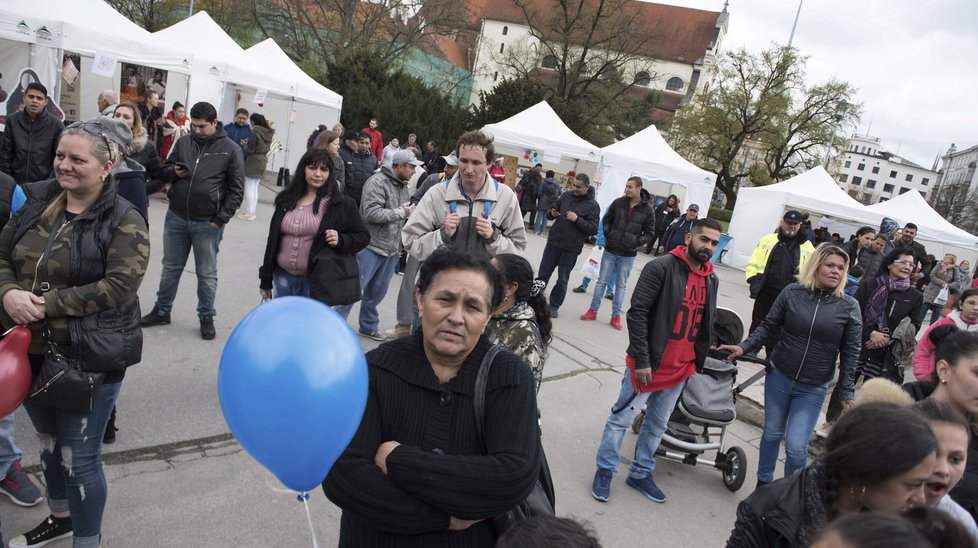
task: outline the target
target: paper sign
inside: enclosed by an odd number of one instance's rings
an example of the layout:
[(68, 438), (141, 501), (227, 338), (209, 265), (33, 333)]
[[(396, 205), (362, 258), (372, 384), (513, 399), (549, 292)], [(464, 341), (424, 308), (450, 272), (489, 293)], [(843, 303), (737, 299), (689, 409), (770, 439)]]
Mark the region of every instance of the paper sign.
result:
[(257, 89), (253, 102), (257, 104), (262, 104), (265, 102), (268, 91), (264, 89)]
[(561, 154), (559, 150), (545, 150), (543, 153), (542, 160), (544, 163), (553, 164), (561, 162)]
[(96, 52), (91, 71), (94, 74), (107, 77), (113, 77), (118, 59), (116, 55), (104, 52)]

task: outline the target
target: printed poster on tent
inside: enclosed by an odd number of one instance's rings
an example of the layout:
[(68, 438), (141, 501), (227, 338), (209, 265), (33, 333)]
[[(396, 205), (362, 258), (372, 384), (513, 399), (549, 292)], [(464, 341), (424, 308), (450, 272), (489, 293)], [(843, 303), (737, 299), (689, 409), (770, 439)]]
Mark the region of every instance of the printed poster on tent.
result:
[(122, 101), (131, 101), (138, 104), (144, 101), (148, 90), (156, 91), (162, 104), (166, 104), (165, 99), (168, 72), (160, 69), (123, 62), (122, 67), (122, 76), (120, 86), (120, 96)]

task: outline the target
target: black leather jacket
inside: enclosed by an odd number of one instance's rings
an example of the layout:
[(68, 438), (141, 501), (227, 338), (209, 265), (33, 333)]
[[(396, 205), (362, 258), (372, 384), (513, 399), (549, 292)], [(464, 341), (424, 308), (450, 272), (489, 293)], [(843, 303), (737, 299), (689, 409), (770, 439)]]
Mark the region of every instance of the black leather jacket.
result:
[(806, 384), (817, 385), (828, 383), (833, 377), (837, 357), (841, 355), (839, 380), (841, 400), (852, 400), (854, 396), (853, 381), (861, 345), (862, 321), (859, 305), (853, 298), (847, 296), (837, 297), (823, 290), (811, 290), (795, 282), (784, 288), (778, 296), (766, 318), (741, 346), (746, 353), (756, 351), (768, 340), (780, 336), (770, 358), (771, 365), (782, 373)]
[[(587, 237), (596, 235), (600, 216), (600, 209), (598, 204), (595, 200), (595, 187), (590, 187), (584, 196), (577, 196), (571, 191), (564, 192), (558, 199), (553, 208), (559, 210), (559, 217), (553, 217), (548, 212), (548, 219), (556, 220), (549, 233), (547, 243), (560, 250), (578, 254), (582, 251), (584, 243)], [(568, 221), (566, 215), (568, 211), (574, 211), (578, 217), (576, 221)]]
[[(654, 372), (659, 369), (664, 351), (676, 323), (676, 319), (685, 297), (690, 268), (684, 260), (671, 254), (667, 254), (656, 258), (646, 264), (635, 287), (627, 315), (629, 342), (627, 353), (636, 361), (636, 369), (651, 368)], [(707, 291), (706, 306), (695, 343), (695, 363), (697, 372), (701, 372), (709, 348), (713, 321), (716, 315), (718, 277), (711, 270), (706, 281)]]
[(33, 121), (23, 110), (12, 114), (7, 119), (0, 151), (0, 171), (9, 174), (19, 183), (34, 182), (47, 179), (53, 170), (52, 165), (60, 135), (64, 129), (64, 124), (44, 109)]
[[(226, 224), (240, 205), (243, 197), (243, 183), (244, 177), (243, 154), (241, 147), (229, 139), (220, 126), (212, 136), (201, 138), (191, 134), (178, 139), (163, 170), (162, 179), (172, 184), (167, 194), (170, 201), (169, 209), (187, 220), (206, 220), (218, 225)], [(173, 170), (178, 163), (186, 166), (192, 174), (186, 178), (178, 178)]]
[(642, 201), (629, 212), (629, 199), (625, 197), (619, 198), (612, 202), (609, 210), (602, 219), (606, 250), (616, 255), (631, 257), (636, 256), (636, 252), (654, 238), (654, 230), (655, 214), (651, 206), (644, 202), (649, 194), (643, 188), (642, 193)]

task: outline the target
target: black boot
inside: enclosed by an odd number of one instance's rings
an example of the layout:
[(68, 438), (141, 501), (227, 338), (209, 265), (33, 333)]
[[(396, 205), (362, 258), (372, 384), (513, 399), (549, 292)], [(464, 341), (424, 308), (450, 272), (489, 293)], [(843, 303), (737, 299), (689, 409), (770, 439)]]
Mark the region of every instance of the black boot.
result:
[(116, 440), (116, 431), (119, 430), (115, 427), (116, 413), (116, 407), (114, 406), (109, 419), (103, 438), (103, 444), (113, 444)]

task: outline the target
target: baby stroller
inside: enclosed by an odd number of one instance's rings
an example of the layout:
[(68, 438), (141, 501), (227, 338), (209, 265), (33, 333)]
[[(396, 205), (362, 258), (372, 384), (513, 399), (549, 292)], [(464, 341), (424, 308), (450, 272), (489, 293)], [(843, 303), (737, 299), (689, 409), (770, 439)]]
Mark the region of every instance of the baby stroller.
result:
[[(656, 455), (694, 466), (698, 464), (699, 458), (709, 451), (717, 451), (709, 464), (721, 472), (724, 485), (731, 491), (737, 491), (744, 483), (747, 471), (746, 453), (739, 447), (726, 448), (726, 427), (736, 420), (735, 396), (763, 376), (763, 371), (736, 388), (737, 366), (724, 361), (726, 353), (711, 349), (705, 362), (703, 371), (689, 379), (671, 416)], [(718, 307), (713, 329), (715, 338), (719, 344), (736, 344), (742, 341), (745, 333), (743, 321), (737, 313), (729, 309)], [(632, 423), (632, 431), (639, 433), (645, 414), (644, 408)], [(742, 357), (738, 359), (753, 361), (750, 357)]]

